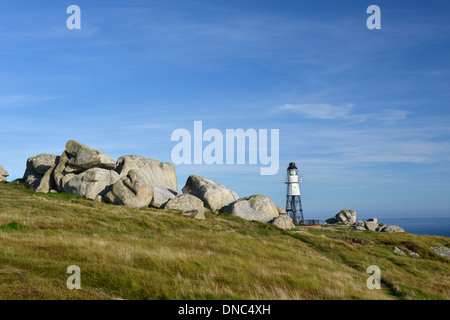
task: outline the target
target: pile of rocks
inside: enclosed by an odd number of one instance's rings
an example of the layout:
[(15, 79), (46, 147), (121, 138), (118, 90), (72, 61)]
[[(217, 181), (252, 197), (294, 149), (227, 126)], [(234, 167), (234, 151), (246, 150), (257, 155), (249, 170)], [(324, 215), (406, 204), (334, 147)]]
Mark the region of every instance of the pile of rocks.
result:
[(233, 190), (206, 178), (195, 175), (190, 175), (182, 189), (182, 194), (178, 193), (177, 180), (174, 165), (135, 155), (128, 155), (120, 157), (117, 162), (105, 153), (91, 148), (74, 140), (70, 140), (61, 156), (46, 154), (41, 154), (27, 159), (27, 166), (22, 180), (24, 185), (38, 192), (64, 192), (107, 203), (137, 208), (151, 207), (160, 209), (177, 210), (188, 216), (198, 219), (205, 219), (205, 211), (227, 212), (247, 220), (255, 220), (272, 224), (284, 229), (294, 228), (291, 218), (283, 212), (283, 208), (277, 208), (271, 198), (261, 195), (255, 195), (241, 199)]
[(7, 171), (0, 165), (0, 182), (6, 182), (7, 179), (6, 179), (9, 175)]
[(405, 232), (401, 227), (394, 225), (387, 225), (383, 223), (378, 224), (378, 219), (374, 217), (363, 221), (362, 220), (356, 221), (356, 212), (352, 210), (343, 209), (332, 218), (329, 219), (324, 222), (324, 225), (338, 225), (353, 228), (357, 230), (364, 231), (369, 230), (369, 231), (390, 233), (397, 232)]

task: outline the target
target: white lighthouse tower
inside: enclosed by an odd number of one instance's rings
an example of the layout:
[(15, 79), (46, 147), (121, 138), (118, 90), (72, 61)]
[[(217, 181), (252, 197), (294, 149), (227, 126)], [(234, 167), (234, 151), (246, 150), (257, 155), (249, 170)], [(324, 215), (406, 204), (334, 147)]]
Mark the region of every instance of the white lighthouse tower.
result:
[(298, 170), (295, 163), (291, 162), (287, 170), (287, 178), (285, 182), (287, 185), (287, 189), (286, 210), (287, 214), (291, 217), (295, 225), (305, 225), (300, 195), (300, 188), (299, 186), (302, 181), (302, 177), (298, 175)]

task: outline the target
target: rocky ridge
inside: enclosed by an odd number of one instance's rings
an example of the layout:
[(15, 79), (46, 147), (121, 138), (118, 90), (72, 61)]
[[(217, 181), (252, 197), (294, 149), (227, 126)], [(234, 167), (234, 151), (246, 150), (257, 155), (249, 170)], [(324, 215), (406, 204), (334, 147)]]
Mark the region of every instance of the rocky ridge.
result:
[(335, 226), (352, 228), (361, 231), (386, 232), (386, 233), (405, 232), (401, 227), (394, 225), (387, 225), (383, 223), (378, 224), (378, 219), (374, 217), (364, 221), (356, 219), (356, 212), (353, 210), (344, 209), (339, 212), (333, 217), (326, 220), (323, 225), (326, 226)]
[[(254, 220), (266, 223), (271, 223), (282, 229), (290, 229), (295, 227), (291, 219), (282, 208), (277, 208), (273, 200), (266, 196), (257, 195), (241, 198), (232, 190), (212, 180), (196, 175), (190, 175), (182, 189), (182, 193), (178, 193), (177, 179), (174, 166), (170, 163), (135, 155), (126, 155), (119, 158), (116, 163), (108, 154), (89, 147), (75, 140), (71, 140), (66, 143), (65, 149), (60, 156), (43, 153), (29, 158), (22, 181), (25, 186), (39, 192), (47, 193), (52, 192), (64, 192), (84, 197), (96, 201), (136, 208), (152, 207), (157, 209), (176, 210), (189, 217), (196, 219), (205, 219), (205, 212), (227, 212), (247, 220)], [(0, 179), (6, 172), (0, 167)]]

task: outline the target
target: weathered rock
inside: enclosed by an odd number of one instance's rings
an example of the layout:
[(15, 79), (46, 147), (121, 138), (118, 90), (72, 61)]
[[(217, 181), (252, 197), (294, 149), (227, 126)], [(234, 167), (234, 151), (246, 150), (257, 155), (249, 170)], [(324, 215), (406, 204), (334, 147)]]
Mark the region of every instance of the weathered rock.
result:
[(405, 232), (403, 231), (405, 230), (400, 227), (395, 225), (391, 225), (389, 226), (388, 226), (381, 231), (382, 232), (390, 233), (399, 232)]
[(415, 259), (419, 259), (420, 257), (421, 256), (417, 253), (411, 250), (408, 250), (410, 257), (414, 258)]
[(212, 211), (219, 210), (233, 202), (239, 199), (238, 195), (232, 190), (220, 184), (206, 178), (195, 175), (190, 175), (185, 185), (181, 191), (186, 194), (191, 194), (201, 199), (204, 203), (205, 207)]
[[(135, 208), (143, 208), (149, 206), (153, 198), (153, 190), (152, 186), (148, 184), (142, 172), (133, 169), (128, 171), (127, 175), (116, 181), (112, 186), (110, 191), (104, 196), (104, 201), (118, 205), (122, 205)], [(117, 176), (118, 179), (120, 178), (118, 173), (114, 172)]]
[(271, 223), (281, 229), (285, 230), (289, 230), (290, 229), (295, 228), (295, 226), (291, 218), (286, 214), (280, 214), (279, 217), (275, 218)]
[(96, 150), (85, 145), (75, 140), (71, 140), (67, 142), (65, 151), (69, 158), (66, 165), (65, 171), (68, 173), (77, 173), (82, 172), (89, 169), (96, 168), (101, 168), (110, 170), (114, 170), (116, 168), (116, 164), (110, 156), (103, 152)]
[(355, 225), (357, 226), (364, 227), (365, 224), (364, 221), (360, 220), (356, 222)]
[(178, 195), (179, 194), (175, 191), (170, 189), (164, 186), (158, 185), (154, 184), (156, 185), (151, 186), (153, 187), (153, 198), (150, 205), (155, 208), (164, 208), (168, 201)]
[(352, 227), (356, 230), (361, 231), (366, 231), (366, 228), (362, 226), (356, 225), (355, 225)]
[(276, 207), (278, 212), (280, 215), (285, 214), (286, 214), (286, 212), (285, 208), (278, 206)]
[(47, 171), (55, 165), (59, 160), (59, 156), (55, 155), (47, 154), (44, 153), (27, 159), (26, 171), (25, 172), (22, 180), (24, 185), (29, 188), (32, 188), (36, 190), (39, 186), (43, 177)]
[[(63, 180), (63, 191), (71, 194), (85, 197), (89, 199), (95, 200), (98, 195), (106, 194), (110, 185), (114, 184), (119, 178), (119, 175), (115, 171), (99, 168), (93, 168), (85, 171), (79, 174), (75, 175), (66, 175)], [(69, 179), (66, 181), (65, 179)]]
[(378, 219), (374, 217), (372, 218), (367, 219), (367, 221), (372, 222), (376, 224), (378, 223)]
[(54, 180), (58, 191), (64, 191), (64, 187), (75, 175), (80, 174), (89, 169), (97, 168), (109, 170), (114, 170), (116, 166), (114, 160), (105, 153), (91, 148), (75, 140), (71, 140), (67, 142), (65, 151), (61, 155), (58, 163), (53, 173)]
[(431, 249), (438, 254), (449, 259), (450, 259), (450, 248), (444, 247), (430, 247), (430, 249)]
[(175, 191), (178, 190), (176, 174), (173, 164), (159, 161), (135, 155), (127, 155), (119, 158), (117, 162), (116, 170), (119, 174), (122, 177), (126, 176), (130, 170), (139, 171), (146, 184), (150, 186), (155, 185), (160, 185)]
[(378, 224), (372, 221), (364, 221), (364, 226), (367, 230), (372, 231), (376, 231), (376, 230), (378, 226)]
[(58, 191), (62, 192), (63, 190), (63, 181), (66, 174), (65, 170), (67, 162), (69, 161), (69, 155), (64, 151), (60, 157), (59, 161), (55, 168), (53, 172), (53, 175), (56, 187)]
[(8, 179), (6, 179), (9, 175), (7, 171), (0, 165), (0, 182), (4, 182)]
[(335, 224), (339, 223), (348, 224), (354, 224), (356, 221), (356, 211), (352, 210), (343, 209), (332, 218), (326, 220), (325, 223), (328, 224)]
[(185, 214), (194, 217), (198, 219), (204, 219), (204, 205), (202, 200), (190, 194), (180, 194), (168, 201), (164, 208), (167, 210), (180, 210)]
[(377, 232), (381, 232), (388, 226), (384, 223), (380, 223), (382, 224), (379, 224), (375, 231)]
[(240, 217), (247, 220), (255, 220), (263, 222), (268, 222), (279, 216), (278, 211), (273, 200), (266, 196), (262, 195), (255, 195), (248, 197), (239, 199), (235, 201), (229, 205), (220, 210)]
[(402, 256), (406, 256), (406, 255), (400, 248), (396, 247), (395, 246), (393, 250), (394, 252), (395, 253)]
[(43, 177), (41, 179), (39, 184), (35, 189), (36, 192), (43, 193), (48, 193), (52, 190), (56, 189), (56, 184), (54, 180), (54, 171), (57, 165), (56, 163), (48, 170), (47, 170)]

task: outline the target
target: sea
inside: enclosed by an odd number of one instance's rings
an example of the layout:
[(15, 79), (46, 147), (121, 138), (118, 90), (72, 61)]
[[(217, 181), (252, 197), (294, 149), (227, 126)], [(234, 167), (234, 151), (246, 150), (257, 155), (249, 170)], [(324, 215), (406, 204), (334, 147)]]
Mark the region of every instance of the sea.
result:
[(436, 235), (441, 236), (450, 237), (450, 217), (435, 218), (431, 217), (427, 217), (425, 218), (378, 218), (378, 223), (384, 223), (388, 225), (395, 225), (399, 226), (409, 233), (421, 235)]

